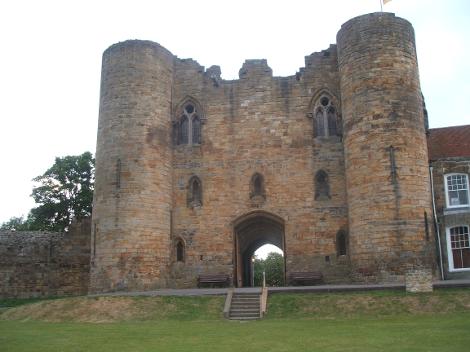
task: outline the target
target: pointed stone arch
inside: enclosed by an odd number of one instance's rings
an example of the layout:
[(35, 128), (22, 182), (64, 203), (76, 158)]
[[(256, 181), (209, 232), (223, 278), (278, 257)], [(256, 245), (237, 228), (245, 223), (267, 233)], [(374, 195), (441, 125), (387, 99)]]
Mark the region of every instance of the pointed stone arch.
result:
[(326, 87), (322, 87), (322, 88), (315, 90), (315, 91), (310, 100), (308, 108), (309, 112), (313, 111), (317, 103), (323, 95), (330, 97), (337, 108), (339, 111), (341, 108), (340, 104), (340, 100), (338, 97), (333, 91)]
[(187, 198), (188, 207), (193, 208), (202, 206), (202, 200), (203, 194), (202, 183), (199, 177), (195, 175), (192, 175), (188, 181)]
[(251, 270), (250, 260), (257, 249), (266, 244), (272, 244), (281, 249), (284, 253), (284, 276), (286, 271), (285, 220), (277, 215), (272, 213), (260, 210), (256, 210), (242, 215), (235, 219), (232, 224), (234, 235), (234, 271), (235, 285), (239, 287), (249, 285), (250, 279), (253, 274)]
[(349, 242), (348, 233), (346, 229), (342, 228), (336, 233), (336, 242), (335, 240), (336, 247), (337, 257), (345, 256), (349, 255)]
[(330, 193), (330, 185), (329, 176), (327, 172), (323, 170), (318, 170), (315, 175), (315, 200), (326, 200), (331, 198)]
[(183, 262), (183, 264), (186, 260), (186, 243), (183, 237), (179, 236), (177, 236), (174, 240), (174, 257), (176, 262)]
[(310, 100), (308, 116), (312, 118), (313, 124), (314, 137), (328, 137), (341, 136), (342, 132), (342, 121), (341, 116), (340, 101), (334, 93), (327, 88), (322, 88), (317, 90)]
[(202, 105), (200, 104), (198, 100), (190, 96), (187, 96), (178, 103), (174, 108), (173, 119), (173, 127), (174, 145), (199, 145), (202, 141), (202, 125), (205, 119)]
[(189, 103), (193, 104), (197, 111), (199, 112), (201, 119), (205, 116), (205, 114), (203, 106), (198, 99), (190, 95), (186, 95), (183, 99), (179, 100), (179, 102), (173, 106), (173, 115), (174, 119), (179, 119), (180, 116), (184, 109), (185, 105)]
[(259, 172), (255, 172), (252, 176), (250, 182), (250, 197), (253, 198), (253, 197), (260, 196), (264, 198), (266, 197), (264, 176), (260, 173)]

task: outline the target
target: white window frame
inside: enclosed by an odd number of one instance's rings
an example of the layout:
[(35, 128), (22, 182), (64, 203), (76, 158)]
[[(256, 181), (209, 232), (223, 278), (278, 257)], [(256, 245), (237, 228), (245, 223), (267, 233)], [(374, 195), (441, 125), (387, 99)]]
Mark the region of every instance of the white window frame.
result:
[(459, 225), (455, 225), (448, 227), (446, 227), (446, 232), (447, 252), (448, 258), (449, 272), (459, 272), (470, 271), (470, 267), (468, 268), (454, 268), (453, 255), (452, 250), (452, 246), (451, 242), (450, 233), (451, 228), (460, 227), (466, 227), (470, 237), (470, 226), (467, 224), (461, 224)]
[[(448, 174), (445, 174), (444, 177), (445, 193), (446, 203), (446, 207), (449, 208), (456, 208), (469, 207), (470, 205), (469, 188), (469, 181), (468, 174), (462, 173), (452, 173)], [(467, 200), (469, 203), (465, 204), (453, 205), (450, 204), (449, 194), (448, 185), (448, 177), (454, 176), (458, 176), (456, 175), (465, 176), (466, 182)]]

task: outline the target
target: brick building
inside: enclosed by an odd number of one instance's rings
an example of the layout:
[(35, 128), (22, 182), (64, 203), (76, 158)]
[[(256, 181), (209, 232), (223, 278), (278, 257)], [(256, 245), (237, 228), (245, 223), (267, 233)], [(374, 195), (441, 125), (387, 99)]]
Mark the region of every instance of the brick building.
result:
[(441, 275), (442, 279), (451, 279), (470, 278), (470, 240), (469, 236), (470, 220), (469, 182), (470, 172), (470, 125), (433, 129), (429, 130), (428, 141), (429, 156), (433, 183), (433, 190), (437, 228), (438, 248), (438, 256), (440, 260)]
[(218, 65), (205, 69), (192, 59), (180, 59), (155, 42), (131, 40), (113, 45), (103, 53), (99, 125), (96, 158), (96, 184), (92, 225), (90, 291), (153, 289), (161, 287), (194, 287), (199, 274), (222, 273), (229, 274), (234, 286), (245, 286), (251, 281), (250, 259), (257, 248), (266, 243), (274, 244), (284, 251), (286, 275), (295, 271), (321, 271), (326, 282), (401, 281), (407, 268), (418, 264), (435, 267), (434, 239), (423, 99), (420, 88), (413, 29), (410, 23), (389, 13), (374, 13), (352, 19), (343, 25), (337, 35), (337, 44), (305, 57), (305, 66), (292, 76), (274, 78), (266, 60), (247, 60), (239, 71), (239, 80), (223, 80)]

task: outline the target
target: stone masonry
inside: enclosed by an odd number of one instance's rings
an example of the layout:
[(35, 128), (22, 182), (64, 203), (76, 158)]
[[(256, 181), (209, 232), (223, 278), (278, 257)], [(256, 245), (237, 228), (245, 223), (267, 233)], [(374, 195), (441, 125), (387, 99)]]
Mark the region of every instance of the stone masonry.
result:
[(431, 268), (419, 268), (419, 266), (415, 266), (406, 272), (405, 277), (406, 292), (416, 293), (423, 292), (433, 292), (433, 274)]
[(90, 292), (151, 289), (165, 287), (195, 287), (199, 274), (224, 273), (229, 275), (234, 286), (244, 285), (249, 275), (249, 258), (258, 247), (266, 243), (276, 244), (284, 250), (286, 275), (296, 271), (321, 271), (326, 282), (377, 281), (402, 281), (410, 264), (429, 264), (434, 236), (426, 236), (426, 214), (431, 214), (431, 204), (422, 96), (420, 89), (413, 29), (410, 23), (389, 13), (374, 13), (355, 18), (344, 24), (338, 34), (337, 45), (305, 57), (305, 66), (292, 76), (274, 78), (266, 60), (246, 60), (239, 72), (239, 80), (222, 80), (218, 65), (205, 69), (192, 59), (179, 59), (157, 43), (135, 40), (114, 44), (103, 53), (99, 125), (96, 158), (96, 182), (92, 223)]
[(80, 223), (73, 224), (68, 232), (64, 233), (44, 232), (4, 231), (0, 232), (0, 298), (22, 298), (56, 296), (77, 295), (86, 294), (88, 290), (90, 261), (90, 218)]

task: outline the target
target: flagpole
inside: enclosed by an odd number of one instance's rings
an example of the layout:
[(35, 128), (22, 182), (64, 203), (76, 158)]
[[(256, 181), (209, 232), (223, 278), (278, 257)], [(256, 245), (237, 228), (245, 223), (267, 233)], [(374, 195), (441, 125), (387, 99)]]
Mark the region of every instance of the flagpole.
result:
[(383, 12), (383, 7), (382, 0), (378, 0), (380, 1), (380, 4), (381, 12)]

